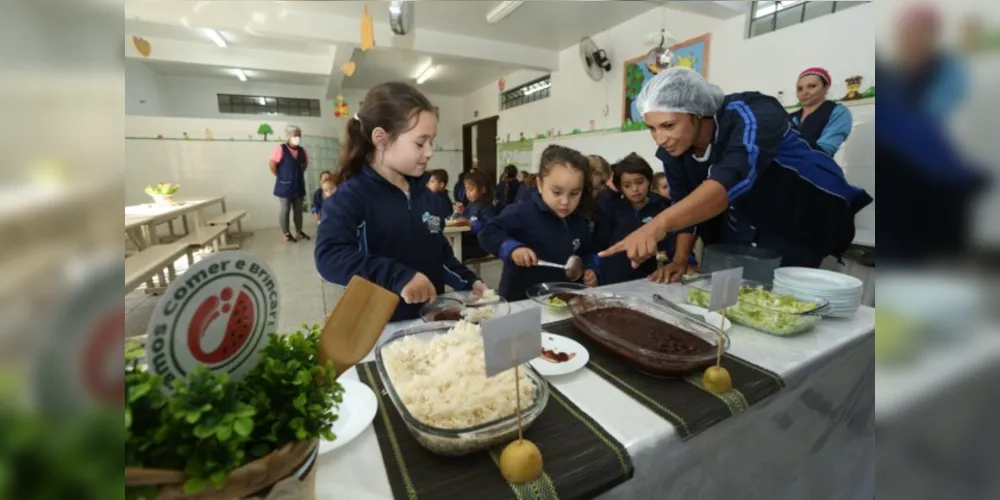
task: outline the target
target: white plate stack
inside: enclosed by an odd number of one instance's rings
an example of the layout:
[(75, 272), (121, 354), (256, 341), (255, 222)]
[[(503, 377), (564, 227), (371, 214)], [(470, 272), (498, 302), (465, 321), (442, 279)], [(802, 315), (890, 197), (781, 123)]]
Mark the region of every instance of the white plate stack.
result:
[(818, 269), (795, 267), (778, 268), (774, 272), (773, 290), (777, 293), (784, 293), (822, 298), (830, 302), (830, 316), (848, 318), (853, 316), (861, 304), (863, 293), (863, 282), (851, 276), (835, 272)]

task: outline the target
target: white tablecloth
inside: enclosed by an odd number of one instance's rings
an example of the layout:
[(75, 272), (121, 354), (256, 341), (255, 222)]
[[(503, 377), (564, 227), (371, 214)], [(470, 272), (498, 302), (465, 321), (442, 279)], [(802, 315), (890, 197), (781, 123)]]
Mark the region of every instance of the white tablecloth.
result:
[[(780, 374), (788, 385), (780, 393), (682, 443), (671, 424), (587, 369), (549, 381), (627, 447), (636, 469), (634, 478), (599, 497), (605, 499), (790, 499), (871, 499), (875, 498), (874, 437), (874, 310), (862, 307), (853, 319), (825, 319), (811, 332), (793, 338), (779, 338), (737, 326), (730, 330), (731, 346), (729, 352)], [(349, 498), (356, 500), (393, 498), (373, 428), (369, 427), (362, 435), (341, 448), (320, 458), (317, 473), (317, 499)], [(650, 297), (653, 292), (681, 302), (683, 295), (680, 285), (663, 286), (641, 281), (605, 287), (608, 291)], [(383, 334), (382, 342), (395, 332), (415, 322), (391, 323)], [(524, 302), (511, 305), (514, 311), (535, 304)], [(564, 319), (544, 313), (543, 322)], [(343, 375), (356, 378), (355, 372)]]

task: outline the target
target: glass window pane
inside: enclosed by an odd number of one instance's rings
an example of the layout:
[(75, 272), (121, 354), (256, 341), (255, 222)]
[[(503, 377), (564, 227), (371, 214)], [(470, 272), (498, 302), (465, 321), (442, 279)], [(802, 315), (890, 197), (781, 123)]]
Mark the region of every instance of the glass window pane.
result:
[(837, 12), (853, 7), (867, 3), (869, 3), (865, 1), (836, 1), (835, 11)]
[(777, 13), (776, 24), (775, 30), (801, 23), (803, 10), (804, 4), (782, 10)]
[(769, 15), (773, 13), (775, 9), (775, 1), (755, 1), (754, 4), (754, 19), (758, 19)]
[(819, 1), (811, 1), (806, 3), (805, 8), (805, 20), (817, 18), (832, 12), (834, 5), (839, 2)]
[(773, 29), (772, 28), (773, 18), (767, 17), (769, 18), (755, 19), (751, 23), (750, 37), (757, 36), (771, 32)]

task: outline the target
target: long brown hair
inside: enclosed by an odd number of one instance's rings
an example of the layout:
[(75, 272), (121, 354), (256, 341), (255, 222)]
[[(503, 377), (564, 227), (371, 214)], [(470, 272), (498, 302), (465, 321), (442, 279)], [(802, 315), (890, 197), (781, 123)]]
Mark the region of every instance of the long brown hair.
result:
[(482, 194), (477, 203), (491, 204), (493, 202), (495, 194), (491, 185), (486, 180), (485, 175), (478, 171), (471, 171), (466, 173), (462, 181), (472, 183), (477, 187)]
[(583, 154), (576, 150), (553, 144), (548, 146), (543, 152), (540, 159), (538, 178), (543, 179), (547, 177), (553, 167), (560, 164), (579, 171), (583, 177), (581, 200), (577, 210), (583, 216), (589, 218), (594, 215), (594, 201), (592, 193), (592, 186), (590, 176), (591, 171), (588, 159)]
[(503, 203), (508, 204), (514, 201), (516, 193), (510, 188), (513, 184), (517, 183), (516, 178), (518, 171), (517, 166), (509, 164), (503, 168), (502, 181), (504, 184), (505, 190)]
[(422, 111), (429, 111), (436, 114), (436, 109), (424, 95), (411, 85), (401, 82), (386, 82), (371, 88), (363, 99), (363, 103), (354, 117), (348, 119), (339, 159), (339, 167), (334, 177), (334, 182), (338, 185), (360, 173), (365, 165), (371, 162), (376, 149), (371, 139), (371, 132), (380, 126), (387, 132), (391, 141), (416, 126), (416, 118)]

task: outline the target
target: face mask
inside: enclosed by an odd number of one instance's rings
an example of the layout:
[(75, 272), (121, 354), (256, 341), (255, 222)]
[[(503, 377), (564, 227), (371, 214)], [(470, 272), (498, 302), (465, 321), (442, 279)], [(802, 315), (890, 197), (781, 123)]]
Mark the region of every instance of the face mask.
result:
[(294, 146), (298, 146), (300, 143), (301, 138), (296, 136), (297, 137), (291, 137), (289, 140), (290, 144)]

